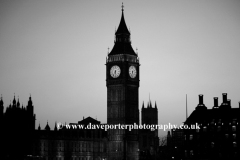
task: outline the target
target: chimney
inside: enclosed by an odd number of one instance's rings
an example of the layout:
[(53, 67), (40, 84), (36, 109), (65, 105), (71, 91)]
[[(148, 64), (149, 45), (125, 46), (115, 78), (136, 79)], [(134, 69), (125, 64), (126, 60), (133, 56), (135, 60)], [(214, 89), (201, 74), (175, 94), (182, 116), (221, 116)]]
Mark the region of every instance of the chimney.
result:
[(227, 93), (225, 93), (221, 94), (223, 95), (223, 103), (228, 103), (227, 100)]
[(199, 104), (203, 104), (203, 95), (201, 93), (199, 96)]
[(218, 107), (218, 97), (214, 97), (214, 107)]
[(230, 107), (231, 107), (231, 100), (229, 99), (228, 98), (227, 102)]

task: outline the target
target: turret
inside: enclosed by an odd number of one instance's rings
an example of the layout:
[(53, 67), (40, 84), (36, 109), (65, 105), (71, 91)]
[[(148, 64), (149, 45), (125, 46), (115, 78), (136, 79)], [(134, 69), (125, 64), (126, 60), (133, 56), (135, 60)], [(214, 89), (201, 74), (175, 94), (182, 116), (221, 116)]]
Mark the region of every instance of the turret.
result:
[(27, 110), (30, 115), (33, 115), (34, 111), (33, 103), (32, 102), (31, 95), (30, 95), (27, 107)]
[(20, 108), (20, 104), (19, 99), (18, 97), (17, 107)]
[(50, 130), (50, 126), (48, 125), (48, 121), (46, 127), (45, 125), (45, 130), (51, 131)]
[(13, 107), (16, 107), (16, 103), (15, 94), (14, 95), (13, 104), (12, 102)]

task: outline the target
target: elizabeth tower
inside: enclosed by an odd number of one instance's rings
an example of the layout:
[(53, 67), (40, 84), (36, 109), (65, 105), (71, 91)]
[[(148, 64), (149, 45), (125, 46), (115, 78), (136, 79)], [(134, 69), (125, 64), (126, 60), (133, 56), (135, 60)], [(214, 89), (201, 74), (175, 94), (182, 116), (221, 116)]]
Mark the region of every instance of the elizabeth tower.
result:
[[(106, 62), (106, 74), (107, 96), (107, 123), (110, 125), (116, 125), (120, 124), (124, 126), (133, 124), (138, 125), (139, 123), (139, 111), (138, 107), (139, 99), (139, 60), (138, 56), (133, 49), (131, 45), (130, 33), (127, 27), (124, 19), (123, 6), (122, 7), (122, 15), (119, 26), (115, 34), (115, 42), (114, 47), (108, 55)], [(130, 129), (116, 128), (108, 130), (108, 135), (109, 145), (108, 154), (109, 160), (135, 160), (139, 159), (138, 151), (139, 147), (138, 138), (138, 130), (136, 129), (128, 130)]]

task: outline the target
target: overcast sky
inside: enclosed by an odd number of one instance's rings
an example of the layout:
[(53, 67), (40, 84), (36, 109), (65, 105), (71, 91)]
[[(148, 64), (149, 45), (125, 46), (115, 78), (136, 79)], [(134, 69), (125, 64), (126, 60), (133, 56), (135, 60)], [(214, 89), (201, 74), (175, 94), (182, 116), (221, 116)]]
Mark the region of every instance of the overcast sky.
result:
[[(49, 122), (52, 129), (55, 122), (76, 122), (85, 117), (90, 116), (99, 120), (103, 123), (107, 123), (107, 103), (106, 70), (105, 66), (108, 47), (112, 49), (114, 42), (114, 34), (120, 22), (122, 1), (84, 0), (69, 1), (63, 0), (0, 0), (0, 92), (3, 98), (5, 109), (13, 99), (14, 93), (20, 100), (21, 105), (26, 106), (30, 93), (33, 101), (36, 117), (36, 128), (40, 123), (42, 128)], [(204, 0), (166, 0), (144, 1), (123, 1), (125, 19), (127, 26), (131, 32), (132, 47), (138, 50), (141, 65), (140, 70), (139, 106), (141, 108), (143, 101), (147, 104), (150, 96), (153, 103), (157, 102), (159, 119), (159, 124), (173, 123), (180, 124), (185, 121), (186, 93), (188, 97), (188, 106), (189, 114), (194, 110), (198, 103), (198, 94), (204, 94), (204, 103), (210, 109), (213, 105), (213, 97), (219, 97), (219, 103), (222, 103), (222, 93), (228, 93), (228, 98), (232, 100), (232, 107), (238, 107), (240, 99), (240, 1)], [(167, 134), (161, 131), (161, 135)]]

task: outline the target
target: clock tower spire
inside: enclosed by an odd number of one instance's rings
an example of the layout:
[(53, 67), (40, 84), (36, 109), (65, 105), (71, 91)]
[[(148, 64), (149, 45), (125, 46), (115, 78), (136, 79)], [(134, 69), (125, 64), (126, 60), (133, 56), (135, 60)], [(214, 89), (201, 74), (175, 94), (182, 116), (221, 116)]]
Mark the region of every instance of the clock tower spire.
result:
[[(106, 75), (107, 97), (107, 123), (110, 125), (139, 125), (139, 110), (138, 106), (139, 102), (139, 72), (139, 60), (138, 56), (133, 49), (131, 45), (130, 33), (125, 22), (124, 15), (123, 4), (122, 7), (122, 14), (119, 26), (115, 34), (115, 42), (113, 47), (110, 53), (108, 54), (106, 62)], [(129, 130), (129, 128), (124, 129), (120, 128), (116, 128), (108, 130), (109, 148), (109, 160), (139, 160), (138, 150), (139, 146), (138, 139), (138, 130), (136, 129)]]

